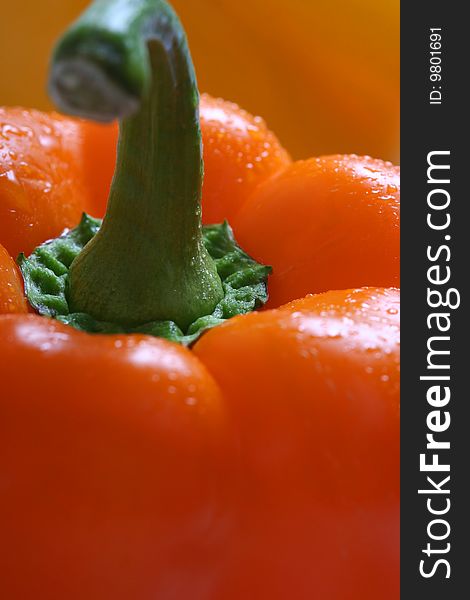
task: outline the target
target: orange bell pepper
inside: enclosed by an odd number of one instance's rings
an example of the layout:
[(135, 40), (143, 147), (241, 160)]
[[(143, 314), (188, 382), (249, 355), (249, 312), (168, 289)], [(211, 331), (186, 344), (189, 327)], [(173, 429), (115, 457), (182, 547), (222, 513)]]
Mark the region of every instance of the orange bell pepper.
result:
[[(176, 15), (164, 0), (98, 0), (63, 37), (53, 56), (49, 89), (62, 111), (103, 121), (121, 119), (116, 168), (104, 222), (85, 216), (77, 227), (48, 242), (48, 215), (76, 197), (78, 210), (99, 210), (110, 178), (84, 172), (83, 153), (98, 135), (100, 149), (87, 168), (114, 163), (114, 130), (54, 115), (22, 113), (34, 144), (19, 147), (6, 140), (2, 156), (21, 152), (23, 165), (7, 163), (16, 178), (30, 162), (52, 177), (62, 168), (50, 191), (25, 178), (24, 197), (41, 217), (31, 222), (33, 234), (21, 229), (24, 219), (0, 231), (0, 242), (20, 245), (29, 254), (34, 233), (40, 245), (27, 257), (19, 256), (28, 301), (39, 315), (0, 314), (0, 473), (3, 484), (0, 499), (0, 596), (11, 599), (172, 600), (306, 599), (393, 600), (399, 594), (399, 291), (389, 287), (398, 281), (398, 182), (396, 169), (389, 164), (355, 156), (327, 157), (294, 164), (264, 124), (226, 102), (204, 98), (200, 119), (197, 87), (186, 40)], [(268, 270), (239, 248), (226, 224), (202, 227), (201, 196), (209, 219), (228, 216), (247, 251), (273, 261), (271, 310), (252, 312), (265, 303)], [(1, 312), (24, 296), (6, 253), (6, 282), (0, 300)], [(15, 202), (19, 189), (0, 188), (0, 202)], [(206, 183), (202, 192), (201, 123), (205, 142)], [(41, 139), (43, 122), (64, 123)], [(335, 291), (346, 285), (367, 287)]]
[(399, 527), (398, 292), (370, 288), (356, 291), (332, 292), (300, 300), (280, 309), (236, 318), (204, 335), (191, 352), (171, 342), (143, 336), (92, 336), (36, 316), (0, 317), (0, 370), (2, 377), (0, 468), (4, 481), (9, 481), (0, 498), (0, 527), (2, 532), (0, 593), (7, 598), (69, 599), (193, 598), (225, 600), (268, 598), (275, 600), (326, 598), (333, 600), (395, 600), (399, 594)]

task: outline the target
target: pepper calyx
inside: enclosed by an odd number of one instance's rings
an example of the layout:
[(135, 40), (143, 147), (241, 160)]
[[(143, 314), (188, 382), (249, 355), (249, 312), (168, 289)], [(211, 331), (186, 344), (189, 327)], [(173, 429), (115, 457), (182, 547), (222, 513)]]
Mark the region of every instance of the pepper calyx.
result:
[(267, 279), (272, 267), (259, 264), (238, 246), (228, 222), (202, 227), (203, 242), (209, 256), (213, 259), (224, 290), (224, 296), (215, 307), (211, 314), (199, 317), (184, 331), (173, 321), (158, 321), (128, 326), (100, 321), (85, 313), (70, 312), (67, 294), (69, 270), (73, 261), (98, 232), (101, 226), (101, 220), (84, 214), (79, 225), (71, 230), (65, 230), (62, 235), (37, 247), (28, 258), (23, 253), (17, 258), (24, 280), (26, 295), (31, 305), (40, 315), (56, 319), (79, 330), (91, 333), (111, 334), (116, 333), (137, 333), (160, 337), (185, 345), (191, 345), (207, 330), (222, 323), (229, 318), (256, 310), (265, 304), (268, 298)]

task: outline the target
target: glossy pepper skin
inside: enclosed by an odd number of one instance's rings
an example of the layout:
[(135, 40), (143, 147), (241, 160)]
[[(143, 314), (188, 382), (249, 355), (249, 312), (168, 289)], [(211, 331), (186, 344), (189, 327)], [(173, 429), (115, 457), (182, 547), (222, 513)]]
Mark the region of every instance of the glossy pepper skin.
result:
[(63, 229), (74, 225), (86, 206), (87, 193), (83, 177), (77, 177), (80, 173), (80, 130), (76, 123), (57, 114), (47, 114), (32, 110), (1, 108), (0, 113), (0, 241), (12, 256), (17, 256), (21, 251), (30, 253), (38, 242), (58, 235)]
[(333, 155), (295, 162), (279, 174), (259, 186), (244, 204), (232, 221), (239, 240), (256, 259), (273, 266), (273, 275), (270, 281), (270, 307), (276, 307), (292, 299), (312, 293), (370, 285), (385, 287), (399, 286), (400, 254), (400, 168), (380, 160), (352, 155)]
[(0, 411), (0, 430), (2, 493), (0, 497), (0, 574), (0, 597), (15, 600), (23, 598), (93, 600), (103, 599), (206, 598), (205, 590), (212, 588), (219, 559), (232, 525), (231, 502), (224, 482), (230, 481), (233, 462), (225, 405), (220, 391), (203, 364), (187, 349), (163, 340), (144, 336), (90, 336), (40, 316), (0, 316), (0, 369), (2, 384)]
[(15, 263), (4, 247), (0, 245), (0, 314), (27, 313), (27, 302), (24, 293), (22, 278), (18, 269)]
[[(84, 600), (219, 600), (260, 599), (395, 600), (398, 593), (399, 448), (398, 389), (398, 290), (378, 287), (332, 291), (299, 299), (294, 286), (287, 306), (236, 317), (205, 333), (191, 350), (167, 341), (142, 335), (90, 335), (36, 315), (0, 315), (0, 468), (2, 487), (0, 498), (0, 596), (15, 600), (26, 598)], [(65, 273), (68, 298), (105, 310), (110, 291), (92, 271), (104, 266), (123, 288), (115, 292), (118, 324), (132, 321), (136, 284), (163, 288), (162, 279), (148, 277), (153, 264), (171, 247), (164, 260), (192, 275), (203, 259), (207, 273), (215, 273), (214, 260), (196, 242), (200, 241), (201, 151), (195, 76), (184, 35), (176, 15), (164, 0), (99, 0), (63, 38), (55, 51), (51, 79), (54, 96), (65, 110), (85, 112), (95, 118), (121, 117), (119, 157), (105, 222)], [(322, 197), (331, 179), (328, 174), (311, 182), (308, 174), (293, 182), (288, 202), (304, 207), (299, 228), (332, 215)], [(124, 67), (110, 85), (103, 42), (122, 43), (124, 65), (135, 64), (135, 48), (148, 49), (147, 69), (134, 71), (144, 91), (139, 98), (129, 92), (128, 72)], [(344, 163), (344, 191), (353, 185), (360, 211), (365, 195), (374, 204), (370, 177), (356, 178), (361, 167), (372, 167), (371, 159), (337, 158)], [(296, 167), (288, 167), (249, 191), (232, 218), (241, 231), (250, 206), (255, 219), (264, 188)], [(300, 270), (307, 293), (316, 290), (315, 274), (302, 271), (302, 246), (308, 237), (301, 237), (290, 268)], [(183, 315), (198, 302), (180, 285), (176, 290)], [(338, 215), (353, 218), (357, 207), (345, 195)], [(341, 264), (325, 257), (338, 283), (343, 282)], [(155, 295), (152, 311), (166, 292), (176, 292), (170, 285)], [(75, 82), (84, 76), (85, 94), (76, 93)], [(236, 173), (238, 153), (226, 150), (236, 163), (229, 166)], [(280, 245), (282, 228), (271, 227)], [(123, 263), (129, 278), (118, 279)], [(191, 93), (173, 95), (172, 90), (185, 88)], [(388, 177), (386, 165), (372, 163)], [(357, 246), (367, 243), (365, 236), (357, 235)], [(176, 76), (174, 87), (160, 84)], [(396, 223), (385, 218), (384, 231)], [(122, 101), (114, 104), (117, 85)], [(196, 248), (187, 262), (190, 243)], [(51, 259), (49, 270), (61, 268)], [(124, 119), (121, 112), (135, 106)]]
[(195, 345), (194, 353), (207, 367), (223, 391), (232, 418), (239, 433), (244, 482), (240, 503), (241, 525), (232, 550), (237, 567), (228, 574), (217, 598), (269, 598), (273, 600), (323, 598), (331, 600), (394, 599), (399, 598), (399, 293), (397, 289), (363, 288), (354, 290), (333, 291), (303, 298), (276, 309), (236, 318), (209, 332)]

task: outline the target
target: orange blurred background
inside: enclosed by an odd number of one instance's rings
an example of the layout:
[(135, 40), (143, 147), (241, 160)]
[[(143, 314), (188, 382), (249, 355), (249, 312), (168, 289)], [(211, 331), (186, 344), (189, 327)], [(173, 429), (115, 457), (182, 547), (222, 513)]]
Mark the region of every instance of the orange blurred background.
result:
[[(237, 102), (251, 112), (264, 117), (294, 158), (306, 158), (313, 155), (337, 153), (367, 154), (397, 162), (399, 143), (399, 0), (252, 0), (245, 2), (230, 0), (171, 0), (187, 31), (201, 90)], [(29, 0), (4, 4), (0, 21), (0, 54), (2, 58), (2, 74), (0, 80), (0, 104), (51, 109), (45, 92), (48, 58), (55, 40), (67, 25), (88, 4), (88, 0)]]

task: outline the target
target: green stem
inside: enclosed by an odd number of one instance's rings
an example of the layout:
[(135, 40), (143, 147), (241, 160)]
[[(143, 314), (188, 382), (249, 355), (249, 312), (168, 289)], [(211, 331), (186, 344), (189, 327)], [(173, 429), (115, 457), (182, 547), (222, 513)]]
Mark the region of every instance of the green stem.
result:
[(71, 311), (87, 313), (96, 319), (127, 325), (134, 325), (159, 320), (173, 320), (183, 329), (199, 317), (210, 314), (224, 294), (217, 271), (202, 242), (201, 221), (202, 151), (199, 121), (199, 97), (194, 70), (183, 29), (175, 13), (164, 0), (97, 0), (71, 28), (61, 40), (54, 54), (49, 89), (57, 105), (65, 112), (100, 121), (121, 120), (117, 165), (109, 198), (107, 213), (100, 231), (73, 262), (69, 274), (67, 295)]

